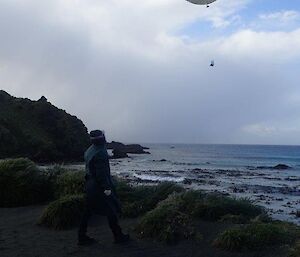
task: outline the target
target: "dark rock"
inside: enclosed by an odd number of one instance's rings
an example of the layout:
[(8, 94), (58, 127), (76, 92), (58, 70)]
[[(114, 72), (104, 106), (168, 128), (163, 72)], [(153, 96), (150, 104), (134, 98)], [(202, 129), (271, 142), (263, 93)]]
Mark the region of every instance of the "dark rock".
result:
[(245, 191), (245, 189), (241, 188), (233, 187), (232, 190), (233, 193), (244, 193)]
[(281, 198), (277, 198), (274, 200), (279, 201), (283, 201), (285, 199)]
[(291, 169), (291, 167), (287, 165), (283, 164), (279, 164), (275, 166), (258, 166), (257, 169), (269, 169), (282, 170)]
[(282, 170), (291, 169), (291, 167), (287, 165), (283, 164), (279, 164), (275, 166), (274, 165), (273, 169)]
[(183, 182), (183, 184), (191, 185), (192, 184), (192, 180), (187, 178), (185, 178)]
[(153, 160), (153, 162), (166, 162), (168, 160), (164, 159), (159, 159), (161, 160)]
[(44, 96), (43, 96), (37, 101), (43, 102), (47, 102), (47, 98)]
[(129, 156), (128, 157), (127, 153), (117, 149), (115, 149), (112, 151), (113, 155), (111, 158), (112, 159), (128, 158)]
[(150, 153), (143, 150), (148, 149), (150, 149), (142, 146), (138, 144), (130, 144), (126, 145), (122, 143), (113, 141), (111, 143), (107, 143), (107, 148), (109, 149), (118, 150), (126, 153), (135, 154), (150, 154)]

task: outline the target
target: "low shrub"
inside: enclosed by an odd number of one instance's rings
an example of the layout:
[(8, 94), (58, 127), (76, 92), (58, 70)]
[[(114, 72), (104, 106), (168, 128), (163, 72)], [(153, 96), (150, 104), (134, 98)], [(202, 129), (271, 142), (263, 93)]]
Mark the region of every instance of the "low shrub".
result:
[(243, 215), (236, 215), (228, 214), (223, 216), (218, 220), (221, 222), (227, 222), (235, 224), (244, 224), (248, 223), (249, 219)]
[(47, 168), (44, 172), (44, 173), (49, 179), (55, 181), (58, 176), (68, 171), (68, 169), (67, 169), (61, 165), (54, 165), (54, 166)]
[(134, 187), (127, 184), (124, 182), (120, 181), (116, 183), (117, 193), (122, 203), (123, 207), (123, 215), (126, 217), (136, 217), (147, 212), (151, 210), (161, 201), (167, 198), (171, 194), (175, 192), (182, 192), (184, 189), (176, 184), (167, 182), (160, 184), (156, 186), (138, 186)]
[(58, 230), (68, 229), (73, 227), (77, 225), (84, 209), (85, 201), (84, 195), (68, 195), (70, 196), (65, 196), (49, 204), (44, 210), (38, 222), (39, 225), (44, 225), (51, 228)]
[(0, 161), (0, 207), (12, 207), (23, 206), (40, 203), (48, 200), (52, 198), (51, 184), (47, 177), (37, 167), (33, 162), (28, 159), (24, 158), (19, 158), (17, 159), (8, 159)]
[(63, 172), (56, 177), (54, 185), (54, 189), (55, 197), (58, 198), (66, 195), (81, 194), (84, 192), (84, 188), (85, 180), (84, 178), (85, 174), (83, 171), (69, 170), (64, 172)]
[(189, 191), (182, 195), (183, 203), (183, 208), (194, 217), (201, 218), (208, 220), (216, 221), (227, 215), (231, 215), (240, 216), (248, 220), (257, 216), (265, 213), (264, 208), (253, 204), (249, 199), (237, 199), (225, 196), (218, 194), (205, 194), (199, 191)]
[(298, 240), (295, 244), (290, 250), (288, 256), (289, 257), (300, 257), (300, 241)]
[(286, 223), (276, 222), (278, 223), (270, 223), (266, 224), (262, 223), (255, 223), (245, 226), (234, 228), (229, 229), (221, 233), (213, 243), (216, 247), (227, 250), (241, 250), (243, 249), (254, 250), (273, 245), (276, 246), (288, 243), (292, 243), (296, 239), (299, 234), (296, 227), (290, 224)]
[(159, 203), (157, 207), (143, 216), (135, 230), (137, 231), (141, 237), (149, 237), (169, 244), (173, 244), (182, 239), (194, 238), (195, 236), (199, 238), (195, 232), (191, 217), (188, 215), (180, 211), (180, 207), (177, 203), (178, 195), (171, 195), (165, 200)]

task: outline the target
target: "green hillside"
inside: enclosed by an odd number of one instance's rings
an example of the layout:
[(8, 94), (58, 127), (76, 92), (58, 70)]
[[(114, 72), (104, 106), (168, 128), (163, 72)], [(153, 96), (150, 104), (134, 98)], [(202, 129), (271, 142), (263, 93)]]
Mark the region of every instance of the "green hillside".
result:
[(89, 143), (87, 129), (79, 119), (54, 106), (44, 97), (37, 101), (26, 99), (13, 97), (4, 91), (0, 90), (0, 158), (15, 157), (26, 157), (39, 162), (66, 161), (78, 161), (82, 160), (83, 153)]

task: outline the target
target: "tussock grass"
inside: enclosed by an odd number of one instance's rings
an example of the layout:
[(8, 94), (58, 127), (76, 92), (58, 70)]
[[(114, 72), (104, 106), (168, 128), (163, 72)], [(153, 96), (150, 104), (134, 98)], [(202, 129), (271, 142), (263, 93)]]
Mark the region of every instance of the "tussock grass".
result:
[(143, 216), (135, 230), (137, 231), (141, 237), (149, 237), (164, 242), (168, 244), (173, 244), (177, 242), (182, 239), (194, 238), (196, 235), (192, 221), (191, 217), (187, 214), (180, 211), (180, 205), (178, 205), (177, 200), (178, 199), (177, 195), (171, 195), (165, 200), (159, 203), (157, 207)]
[(244, 224), (248, 223), (249, 219), (242, 215), (236, 215), (228, 214), (223, 216), (218, 220), (221, 222), (227, 222), (235, 224)]
[(183, 204), (183, 208), (188, 212), (194, 217), (212, 221), (216, 221), (221, 219), (225, 216), (231, 215), (243, 217), (244, 221), (249, 220), (257, 216), (265, 213), (264, 208), (253, 204), (249, 199), (237, 199), (225, 196), (218, 194), (205, 194), (199, 191), (189, 191), (182, 195)]
[(55, 197), (58, 198), (67, 195), (73, 195), (80, 194), (84, 193), (84, 189), (85, 179), (84, 180), (85, 173), (82, 171), (67, 170), (69, 171), (65, 171), (60, 174), (56, 176), (54, 184), (55, 190)]
[(44, 225), (50, 228), (57, 230), (69, 229), (77, 225), (84, 209), (85, 201), (84, 195), (68, 195), (70, 196), (65, 196), (49, 204), (44, 210), (38, 222), (39, 225)]
[(17, 159), (8, 159), (0, 161), (0, 207), (12, 207), (23, 206), (40, 203), (50, 199), (52, 196), (51, 184), (47, 177), (41, 172), (33, 162), (28, 159), (24, 158), (19, 158)]
[(290, 250), (288, 256), (289, 257), (300, 257), (300, 240), (298, 240), (295, 244)]
[[(140, 234), (142, 236), (155, 238), (161, 241), (174, 243), (183, 238), (189, 238), (196, 234), (192, 222), (193, 219), (199, 218), (214, 221), (219, 221), (244, 224), (245, 223), (249, 223), (251, 218), (256, 217), (265, 213), (263, 208), (253, 205), (248, 199), (234, 199), (220, 195), (210, 194), (206, 194), (200, 191), (186, 191), (188, 192), (175, 193), (171, 194), (167, 199), (159, 203), (157, 207), (143, 216), (137, 228), (137, 230)], [(239, 241), (237, 240), (233, 240), (233, 244)], [(240, 238), (240, 234), (238, 234), (236, 239)], [(237, 233), (231, 233), (233, 236)]]
[(262, 223), (255, 223), (245, 226), (234, 228), (229, 229), (221, 233), (213, 243), (217, 247), (226, 250), (234, 251), (235, 250), (255, 250), (263, 248), (269, 246), (277, 246), (291, 243), (299, 236), (299, 232), (296, 226), (287, 223), (281, 222), (274, 223), (270, 223), (266, 224)]
[(44, 172), (44, 173), (49, 179), (53, 181), (56, 180), (57, 177), (62, 174), (68, 171), (68, 169), (67, 169), (61, 165), (55, 165), (51, 167), (46, 169)]
[(123, 215), (126, 217), (137, 217), (151, 210), (161, 201), (167, 198), (171, 194), (175, 192), (182, 192), (184, 189), (174, 183), (165, 182), (160, 184), (156, 186), (140, 186), (134, 187), (127, 184), (123, 181), (117, 181), (116, 184), (116, 190), (119, 197), (122, 203), (123, 207)]

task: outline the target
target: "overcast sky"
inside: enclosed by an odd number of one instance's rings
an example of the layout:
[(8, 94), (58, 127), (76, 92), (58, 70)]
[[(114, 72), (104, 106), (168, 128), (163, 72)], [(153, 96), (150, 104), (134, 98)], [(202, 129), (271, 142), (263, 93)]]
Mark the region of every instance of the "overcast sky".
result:
[[(214, 143), (283, 144), (300, 144), (300, 1), (256, 0), (218, 0), (208, 8), (197, 6), (183, 0), (0, 0), (0, 88), (15, 96), (39, 99), (43, 94), (53, 104), (80, 118), (89, 129), (104, 129), (108, 138), (128, 142)], [(209, 65), (213, 58), (216, 65), (213, 69)]]

